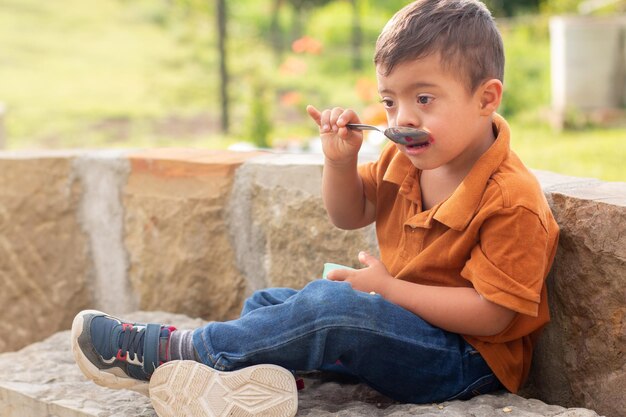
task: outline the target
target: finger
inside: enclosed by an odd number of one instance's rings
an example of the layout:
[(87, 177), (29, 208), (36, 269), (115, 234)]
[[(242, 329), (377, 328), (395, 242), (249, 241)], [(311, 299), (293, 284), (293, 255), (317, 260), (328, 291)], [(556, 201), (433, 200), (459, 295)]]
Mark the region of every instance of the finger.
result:
[(344, 127), (349, 123), (360, 123), (360, 120), (357, 114), (354, 110), (350, 109), (346, 109), (338, 118), (336, 123), (338, 127)]
[(339, 117), (336, 123), (338, 127), (338, 136), (345, 140), (362, 140), (362, 132), (355, 130), (346, 127), (348, 123), (360, 123), (360, 119), (355, 111), (351, 109), (346, 109)]
[(342, 139), (349, 142), (354, 143), (358, 143), (362, 140), (363, 134), (360, 130), (348, 128), (349, 127), (339, 127), (337, 131), (337, 135)]
[(380, 262), (377, 258), (364, 251), (360, 251), (358, 255), (358, 260), (363, 264), (369, 267)]
[(331, 131), (331, 124), (330, 120), (331, 116), (331, 110), (327, 109), (326, 109), (322, 111), (320, 119), (320, 132), (325, 133), (327, 133)]
[(351, 271), (342, 269), (331, 270), (327, 275), (327, 278), (334, 281), (342, 281), (346, 280), (349, 276)]
[(338, 130), (339, 126), (337, 126), (337, 121), (342, 114), (344, 113), (344, 109), (340, 107), (336, 107), (331, 110), (330, 119), (330, 124), (332, 128), (335, 132)]
[(354, 139), (358, 137), (363, 134), (360, 131), (351, 129), (346, 127), (339, 127), (337, 131), (337, 135), (342, 139), (346, 141), (356, 140)]
[(318, 109), (311, 105), (306, 106), (306, 110), (310, 117), (321, 127), (321, 113)]

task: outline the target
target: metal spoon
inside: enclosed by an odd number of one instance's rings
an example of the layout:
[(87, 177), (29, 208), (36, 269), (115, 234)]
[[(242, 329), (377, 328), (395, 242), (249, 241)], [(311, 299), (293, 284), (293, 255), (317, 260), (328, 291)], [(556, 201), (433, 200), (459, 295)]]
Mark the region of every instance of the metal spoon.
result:
[(423, 139), (429, 136), (427, 132), (421, 129), (403, 126), (391, 127), (384, 130), (384, 131), (372, 125), (350, 123), (345, 126), (351, 129), (362, 130), (374, 130), (382, 133), (393, 142), (407, 146), (417, 144)]

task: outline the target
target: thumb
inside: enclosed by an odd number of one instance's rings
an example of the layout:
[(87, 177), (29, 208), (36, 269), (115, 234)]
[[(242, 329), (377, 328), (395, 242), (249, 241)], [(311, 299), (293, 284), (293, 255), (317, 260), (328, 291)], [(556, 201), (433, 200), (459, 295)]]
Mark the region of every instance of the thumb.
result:
[(364, 251), (360, 251), (358, 255), (358, 258), (360, 262), (368, 267), (375, 266), (373, 265), (377, 264), (381, 262), (375, 257)]
[(347, 279), (352, 271), (345, 269), (337, 269), (330, 271), (327, 275), (327, 279), (335, 281), (343, 281)]

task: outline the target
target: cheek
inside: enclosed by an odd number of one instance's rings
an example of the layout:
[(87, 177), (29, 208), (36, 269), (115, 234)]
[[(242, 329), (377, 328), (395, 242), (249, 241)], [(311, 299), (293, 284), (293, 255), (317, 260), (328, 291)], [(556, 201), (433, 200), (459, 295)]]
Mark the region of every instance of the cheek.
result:
[(389, 126), (395, 126), (395, 115), (387, 110), (385, 110), (386, 117), (388, 125)]
[(424, 120), (423, 123), (424, 126), (429, 132), (434, 139), (441, 137), (445, 137), (450, 128), (450, 123), (453, 122), (450, 118), (446, 120), (435, 119), (429, 120)]

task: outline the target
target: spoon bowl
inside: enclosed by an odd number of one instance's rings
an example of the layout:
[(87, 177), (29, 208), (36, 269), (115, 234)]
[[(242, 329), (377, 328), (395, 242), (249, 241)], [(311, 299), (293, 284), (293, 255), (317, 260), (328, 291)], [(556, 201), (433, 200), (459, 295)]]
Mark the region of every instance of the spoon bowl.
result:
[(387, 128), (382, 130), (375, 126), (364, 124), (355, 124), (351, 123), (346, 125), (347, 128), (358, 130), (374, 130), (383, 133), (387, 138), (396, 143), (407, 146), (411, 145), (415, 145), (421, 142), (428, 138), (429, 134), (425, 131), (421, 129), (404, 126), (399, 126)]

